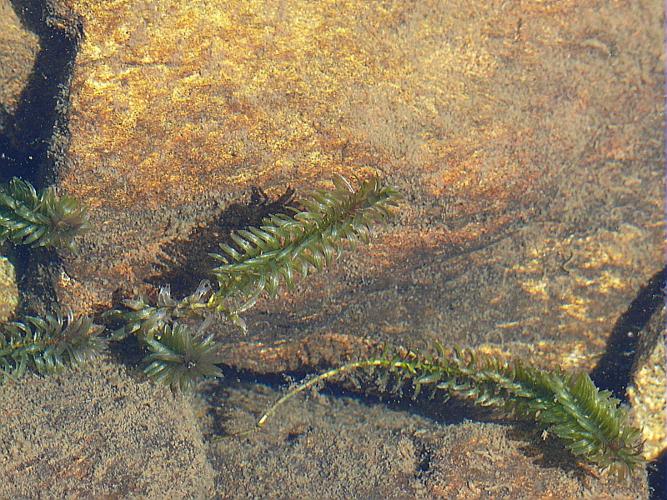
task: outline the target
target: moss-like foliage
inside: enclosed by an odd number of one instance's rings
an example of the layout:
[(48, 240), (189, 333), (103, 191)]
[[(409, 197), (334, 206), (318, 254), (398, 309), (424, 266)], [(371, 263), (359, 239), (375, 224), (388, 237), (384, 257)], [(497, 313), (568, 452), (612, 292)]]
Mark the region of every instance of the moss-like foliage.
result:
[[(176, 352), (174, 334), (187, 340), (186, 330), (176, 323), (194, 319), (201, 320), (214, 316), (227, 320), (243, 329), (245, 325), (240, 315), (254, 305), (263, 292), (274, 296), (282, 284), (292, 288), (296, 276), (306, 276), (314, 270), (321, 270), (339, 256), (344, 243), (368, 240), (369, 226), (385, 219), (398, 199), (398, 193), (375, 178), (362, 182), (356, 190), (345, 178), (336, 177), (332, 191), (319, 190), (312, 193), (301, 202), (304, 210), (294, 210), (294, 215), (272, 215), (264, 219), (260, 228), (251, 227), (231, 234), (235, 246), (220, 245), (224, 255), (212, 254), (222, 264), (211, 271), (216, 279), (214, 285), (204, 281), (193, 294), (179, 300), (173, 298), (168, 287), (161, 289), (154, 303), (143, 297), (123, 301), (124, 308), (110, 311), (104, 316), (117, 325), (112, 335), (112, 339), (121, 339), (133, 333), (155, 353)], [(153, 364), (150, 373), (176, 387), (190, 387), (191, 383), (183, 382), (187, 377), (194, 378), (212, 370), (192, 370), (182, 368), (188, 357), (169, 356), (169, 363)], [(213, 346), (210, 338), (206, 347)], [(171, 344), (163, 344), (166, 338)]]
[[(232, 233), (233, 245), (221, 244), (221, 253), (212, 255), (220, 264), (212, 270), (214, 283), (203, 282), (193, 294), (178, 300), (172, 297), (168, 286), (160, 290), (154, 303), (144, 297), (123, 301), (123, 307), (102, 315), (114, 324), (113, 341), (134, 334), (148, 350), (146, 375), (175, 389), (190, 391), (201, 377), (221, 377), (219, 350), (213, 336), (204, 333), (209, 323), (219, 317), (245, 328), (240, 315), (253, 306), (262, 294), (274, 296), (283, 285), (291, 289), (296, 279), (320, 270), (339, 257), (344, 244), (368, 239), (370, 226), (386, 219), (398, 199), (398, 193), (375, 178), (361, 182), (356, 189), (342, 177), (335, 178), (333, 191), (317, 190), (300, 202), (304, 208), (291, 215), (271, 215), (258, 226)], [(284, 401), (328, 379), (361, 370), (375, 373), (382, 391), (397, 392), (408, 382), (415, 397), (425, 388), (436, 394), (458, 397), (482, 406), (491, 406), (532, 421), (562, 441), (572, 454), (587, 462), (625, 474), (642, 463), (639, 432), (628, 423), (627, 412), (607, 391), (598, 391), (587, 374), (540, 370), (519, 361), (507, 362), (457, 349), (447, 352), (439, 347), (437, 354), (428, 356), (402, 349), (344, 365), (311, 378), (285, 394), (257, 423), (260, 428)], [(99, 335), (103, 328), (84, 317), (74, 319), (71, 315), (64, 319), (60, 316), (30, 317), (0, 327), (0, 379), (20, 377), (30, 368), (44, 375), (85, 361), (106, 347)], [(15, 179), (0, 189), (0, 239), (33, 246), (70, 246), (74, 234), (86, 226), (86, 214), (71, 197), (58, 197), (52, 187), (40, 193), (23, 180)], [(200, 322), (195, 332), (187, 324)]]
[(169, 286), (163, 287), (159, 290), (156, 300), (153, 304), (144, 296), (134, 299), (127, 299), (123, 301), (124, 308), (109, 311), (103, 316), (121, 325), (112, 332), (112, 340), (121, 340), (132, 334), (144, 339), (159, 338), (166, 327), (179, 320), (188, 318), (192, 319), (197, 318), (202, 319), (214, 313), (209, 303), (213, 293), (210, 283), (203, 281), (194, 293), (179, 300), (172, 298)]
[(19, 321), (7, 323), (0, 326), (0, 379), (21, 377), (28, 370), (33, 370), (41, 374), (49, 374), (60, 371), (64, 368), (77, 366), (89, 360), (105, 348), (107, 342), (98, 335), (105, 329), (101, 326), (94, 324), (91, 319), (84, 317), (74, 318), (71, 314), (64, 318), (60, 315), (48, 315), (44, 318), (28, 316)]
[[(71, 314), (64, 318), (60, 315), (48, 315), (44, 318), (28, 316), (16, 321), (0, 325), (0, 380), (20, 377), (28, 370), (33, 370), (41, 374), (47, 374), (85, 362), (105, 347), (105, 341), (98, 335), (105, 329), (86, 317), (74, 318)], [(88, 225), (86, 212), (73, 197), (58, 196), (52, 186), (39, 193), (29, 182), (14, 177), (7, 185), (0, 185), (0, 243), (10, 241), (15, 244), (28, 245), (32, 247), (72, 247), (74, 237)]]
[(54, 188), (50, 187), (39, 193), (30, 183), (14, 177), (7, 185), (0, 185), (0, 242), (8, 240), (16, 244), (29, 245), (33, 247), (71, 247), (74, 236), (87, 227), (87, 216), (85, 211), (74, 198), (67, 196), (58, 196)]
[(283, 283), (291, 288), (297, 275), (306, 276), (313, 270), (321, 270), (339, 256), (344, 242), (367, 241), (370, 226), (385, 219), (397, 201), (398, 195), (394, 189), (384, 185), (376, 178), (364, 182), (355, 190), (345, 178), (337, 177), (334, 181), (335, 189), (331, 191), (319, 190), (312, 193), (301, 202), (306, 210), (296, 210), (293, 216), (273, 215), (264, 219), (262, 225), (235, 232), (231, 236), (236, 246), (220, 244), (224, 255), (212, 254), (213, 258), (223, 263), (212, 270), (217, 282), (214, 286), (205, 282), (192, 294), (180, 300), (173, 299), (168, 288), (160, 290), (156, 303), (152, 304), (144, 297), (123, 302), (125, 309), (110, 311), (106, 317), (121, 323), (114, 333), (116, 339), (132, 334), (139, 334), (152, 339), (164, 326), (182, 318), (202, 317), (215, 312), (243, 328), (245, 324), (239, 315), (252, 307), (262, 293), (275, 294)]
[(400, 393), (405, 383), (411, 384), (415, 398), (425, 387), (433, 393), (442, 393), (446, 398), (453, 396), (467, 400), (477, 405), (499, 408), (520, 418), (532, 420), (549, 433), (559, 438), (572, 454), (603, 469), (608, 468), (623, 476), (642, 463), (640, 432), (629, 423), (627, 412), (608, 391), (599, 391), (586, 373), (569, 373), (537, 369), (520, 361), (508, 362), (485, 356), (476, 356), (472, 351), (456, 349), (448, 354), (441, 347), (435, 356), (425, 356), (412, 351), (400, 350), (341, 366), (314, 377), (292, 389), (260, 418), (257, 426), (262, 427), (277, 408), (292, 397), (326, 380), (360, 370), (369, 371), (380, 380), (380, 389)]
[(321, 270), (339, 256), (342, 245), (345, 241), (367, 240), (370, 226), (385, 219), (398, 199), (397, 191), (381, 183), (375, 178), (362, 183), (358, 189), (354, 189), (344, 177), (336, 177), (334, 181), (335, 190), (316, 190), (301, 203), (306, 210), (295, 210), (295, 215), (273, 215), (265, 219), (260, 227), (239, 231), (231, 236), (236, 246), (221, 245), (223, 255), (213, 254), (214, 258), (223, 263), (212, 271), (218, 280), (221, 296), (228, 297), (233, 295), (250, 296), (244, 307), (249, 307), (263, 291), (274, 296), (282, 283), (292, 288), (296, 275), (306, 276), (313, 270)]
[(217, 345), (214, 341), (212, 335), (204, 337), (202, 331), (193, 334), (189, 328), (182, 324), (176, 324), (172, 326), (167, 325), (160, 337), (159, 341), (155, 338), (147, 339), (146, 343), (151, 353), (145, 360), (148, 364), (144, 372), (159, 382), (169, 385), (173, 388), (188, 391), (192, 389), (197, 381), (203, 377), (222, 377), (222, 372), (216, 364), (220, 362)]

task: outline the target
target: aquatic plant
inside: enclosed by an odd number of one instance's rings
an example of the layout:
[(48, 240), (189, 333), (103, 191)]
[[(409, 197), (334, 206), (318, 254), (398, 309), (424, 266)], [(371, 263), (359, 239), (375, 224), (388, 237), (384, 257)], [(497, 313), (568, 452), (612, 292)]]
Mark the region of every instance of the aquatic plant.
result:
[[(18, 320), (0, 325), (0, 382), (8, 378), (15, 379), (21, 376), (28, 370), (33, 370), (41, 374), (48, 374), (83, 363), (104, 349), (105, 341), (98, 335), (105, 329), (86, 317), (75, 317), (71, 314), (66, 315), (56, 314), (43, 317), (26, 316)], [(33, 247), (72, 247), (74, 236), (87, 227), (87, 215), (76, 199), (68, 196), (58, 196), (53, 186), (38, 192), (31, 184), (18, 178), (13, 178), (7, 185), (0, 185), (0, 243), (8, 241), (18, 245), (27, 245)]]
[(161, 287), (153, 304), (145, 295), (134, 299), (126, 299), (122, 301), (123, 309), (116, 309), (105, 312), (103, 317), (120, 325), (111, 335), (112, 340), (121, 340), (132, 334), (144, 339), (152, 339), (156, 336), (160, 336), (166, 327), (177, 321), (189, 318), (202, 318), (216, 311), (209, 304), (212, 294), (211, 286), (207, 281), (203, 281), (193, 293), (179, 300), (173, 299), (169, 285)]
[(155, 338), (147, 339), (146, 344), (151, 353), (146, 359), (149, 364), (143, 371), (157, 381), (183, 391), (190, 391), (201, 377), (219, 377), (223, 375), (217, 364), (220, 363), (217, 344), (213, 341), (213, 334), (202, 339), (202, 329), (194, 335), (189, 328), (184, 324), (165, 325), (159, 341)]
[(217, 313), (243, 328), (244, 324), (239, 315), (251, 308), (262, 294), (275, 295), (282, 284), (292, 289), (296, 275), (306, 276), (314, 270), (321, 270), (339, 256), (344, 243), (367, 240), (370, 226), (385, 219), (398, 200), (398, 193), (392, 188), (384, 185), (376, 178), (365, 181), (356, 189), (343, 176), (334, 178), (334, 191), (316, 190), (300, 202), (305, 210), (293, 209), (294, 215), (277, 214), (266, 217), (259, 226), (233, 232), (230, 237), (235, 245), (219, 244), (223, 254), (212, 253), (210, 257), (222, 263), (211, 271), (217, 282), (215, 286), (203, 281), (194, 293), (180, 300), (173, 299), (168, 287), (161, 288), (154, 306), (146, 297), (122, 301), (125, 308), (108, 312), (107, 317), (120, 323), (113, 336), (119, 339), (131, 334), (138, 334), (151, 338), (166, 325), (184, 318), (203, 317), (212, 313)]
[(48, 315), (43, 318), (32, 316), (26, 316), (20, 321), (14, 321), (0, 325), (0, 382), (9, 377), (15, 379), (24, 375), (27, 370), (33, 370), (43, 375), (55, 373), (67, 367), (74, 367), (82, 364), (104, 350), (107, 342), (99, 336), (105, 327), (97, 325), (88, 317), (74, 317), (71, 313), (64, 317), (60, 315)]
[(28, 182), (18, 178), (13, 178), (7, 185), (0, 185), (0, 243), (7, 240), (15, 244), (28, 245), (32, 247), (72, 247), (74, 236), (87, 227), (88, 223), (85, 209), (81, 207), (76, 199), (67, 195), (59, 196), (53, 187), (49, 187), (39, 192)]
[(261, 428), (281, 405), (296, 395), (316, 386), (324, 381), (360, 370), (366, 371), (379, 380), (380, 390), (400, 394), (407, 381), (411, 384), (415, 399), (423, 388), (430, 389), (432, 397), (440, 392), (446, 400), (452, 395), (480, 406), (498, 408), (518, 418), (532, 420), (548, 433), (556, 436), (573, 455), (604, 470), (608, 469), (624, 477), (643, 462), (640, 432), (630, 424), (626, 409), (607, 391), (599, 391), (586, 373), (566, 373), (560, 370), (548, 371), (533, 367), (521, 361), (510, 362), (487, 356), (476, 355), (473, 351), (457, 349), (447, 352), (438, 345), (437, 354), (429, 356), (405, 349), (387, 350), (381, 355), (346, 364), (313, 377), (291, 389), (270, 408), (256, 423)]
[[(173, 343), (174, 334), (187, 335), (179, 323), (194, 319), (202, 320), (213, 315), (231, 322), (245, 331), (242, 313), (253, 307), (262, 294), (275, 295), (281, 286), (292, 288), (297, 276), (305, 277), (315, 270), (319, 271), (339, 257), (344, 244), (368, 240), (370, 226), (385, 219), (398, 201), (398, 193), (375, 178), (363, 181), (355, 188), (341, 176), (334, 178), (334, 190), (316, 190), (301, 201), (302, 209), (293, 209), (294, 215), (272, 215), (264, 218), (260, 226), (237, 231), (231, 234), (233, 245), (221, 244), (222, 254), (211, 254), (212, 258), (222, 263), (211, 271), (217, 283), (202, 282), (195, 292), (179, 300), (172, 298), (169, 287), (160, 290), (153, 304), (146, 296), (122, 301), (123, 308), (110, 311), (103, 316), (117, 326), (111, 337), (118, 340), (134, 334), (154, 352), (145, 360), (154, 366), (146, 373), (176, 386), (187, 387), (193, 385), (183, 379), (201, 376), (200, 370), (183, 369), (183, 364), (190, 362), (182, 346)], [(176, 347), (179, 351), (158, 365), (153, 363), (160, 360), (153, 354), (172, 352)], [(215, 349), (212, 338), (203, 341), (195, 336), (191, 340), (206, 344), (207, 351)], [(167, 337), (171, 345), (163, 344)]]
[[(192, 389), (201, 377), (221, 377), (219, 349), (213, 335), (206, 335), (206, 328), (217, 318), (225, 319), (245, 329), (241, 314), (251, 308), (263, 294), (274, 296), (282, 286), (292, 288), (296, 278), (318, 271), (339, 257), (344, 244), (368, 240), (370, 226), (387, 218), (399, 197), (397, 191), (374, 178), (353, 187), (344, 177), (335, 178), (333, 191), (319, 190), (306, 197), (292, 215), (270, 215), (260, 225), (232, 233), (232, 245), (220, 244), (222, 253), (211, 256), (221, 264), (211, 270), (216, 283), (204, 282), (191, 294), (181, 299), (172, 298), (169, 286), (160, 289), (154, 302), (145, 297), (124, 300), (121, 308), (105, 312), (102, 317), (115, 326), (111, 341), (135, 335), (147, 350), (145, 374), (182, 392)], [(452, 395), (482, 406), (494, 407), (523, 419), (529, 419), (560, 440), (572, 454), (582, 460), (624, 475), (642, 463), (639, 431), (629, 424), (626, 410), (606, 391), (599, 391), (587, 374), (540, 370), (521, 361), (509, 362), (459, 349), (448, 351), (437, 345), (437, 352), (429, 356), (405, 349), (386, 349), (384, 353), (337, 367), (313, 377), (291, 389), (260, 418), (256, 426), (261, 428), (279, 407), (294, 396), (329, 379), (361, 372), (373, 376), (381, 391), (399, 394), (408, 383), (415, 399), (424, 388), (447, 399)], [(59, 315), (42, 318), (31, 316), (0, 326), (0, 380), (18, 378), (30, 369), (44, 375), (81, 364), (103, 350), (107, 342), (99, 336), (104, 328), (85, 317), (74, 318), (71, 314), (64, 318)], [(86, 226), (86, 213), (73, 198), (57, 196), (51, 187), (40, 194), (25, 181), (14, 179), (0, 190), (0, 239), (33, 246), (70, 246), (75, 233)], [(196, 330), (189, 324), (199, 320)]]
[(231, 235), (236, 247), (220, 244), (224, 255), (212, 254), (215, 259), (223, 263), (212, 271), (218, 281), (220, 295), (226, 298), (236, 295), (249, 297), (242, 307), (251, 307), (262, 292), (275, 296), (282, 282), (292, 289), (295, 275), (307, 276), (313, 269), (319, 271), (339, 257), (343, 242), (368, 241), (370, 226), (386, 218), (398, 199), (398, 192), (391, 187), (383, 185), (376, 177), (364, 182), (355, 190), (345, 178), (339, 176), (334, 179), (335, 190), (317, 190), (301, 202), (305, 210), (292, 209), (296, 212), (293, 216), (278, 214), (265, 218), (262, 226), (239, 231)]

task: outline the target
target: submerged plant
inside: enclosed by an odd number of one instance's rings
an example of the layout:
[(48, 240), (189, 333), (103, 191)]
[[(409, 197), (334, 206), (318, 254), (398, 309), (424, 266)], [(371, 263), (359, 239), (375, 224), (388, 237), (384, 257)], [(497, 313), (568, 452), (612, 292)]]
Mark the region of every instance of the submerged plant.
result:
[(218, 281), (220, 295), (224, 297), (239, 296), (250, 299), (244, 303), (244, 308), (252, 306), (262, 291), (274, 296), (283, 283), (291, 288), (297, 275), (304, 277), (314, 270), (319, 271), (339, 257), (343, 242), (368, 241), (370, 226), (389, 217), (389, 209), (396, 204), (398, 197), (397, 190), (384, 185), (376, 178), (364, 182), (355, 190), (347, 180), (339, 176), (334, 179), (335, 190), (316, 190), (302, 202), (305, 210), (293, 209), (295, 214), (291, 216), (280, 214), (267, 217), (259, 228), (252, 227), (232, 234), (235, 247), (221, 244), (223, 255), (211, 254), (223, 264), (212, 270)]
[(67, 367), (75, 367), (89, 360), (105, 348), (107, 342), (98, 335), (105, 329), (87, 317), (74, 317), (70, 313), (64, 318), (60, 315), (48, 315), (44, 318), (28, 316), (19, 321), (10, 322), (0, 326), (0, 381), (5, 378), (18, 378), (24, 375), (27, 370), (33, 370), (43, 375), (60, 371)]
[(472, 351), (455, 349), (448, 354), (440, 346), (435, 356), (425, 356), (413, 351), (386, 352), (382, 355), (350, 363), (330, 370), (307, 380), (289, 391), (259, 419), (257, 426), (262, 427), (281, 405), (296, 395), (329, 379), (363, 369), (380, 378), (380, 389), (391, 392), (400, 392), (407, 381), (413, 387), (413, 398), (424, 388), (430, 389), (432, 396), (440, 392), (447, 400), (451, 395), (481, 406), (498, 408), (519, 418), (531, 420), (550, 434), (556, 436), (573, 455), (585, 461), (624, 476), (643, 463), (640, 432), (629, 423), (627, 412), (608, 391), (599, 391), (586, 373), (570, 373), (541, 370), (519, 361), (508, 362), (485, 356), (477, 356)]
[(152, 353), (145, 359), (149, 364), (144, 371), (148, 375), (157, 381), (183, 391), (191, 390), (197, 380), (203, 377), (219, 377), (223, 374), (217, 365), (220, 361), (217, 344), (213, 341), (213, 335), (202, 338), (203, 330), (193, 334), (189, 328), (182, 324), (166, 325), (159, 341), (154, 338), (146, 340), (147, 347)]
[(172, 298), (169, 286), (162, 287), (159, 291), (156, 299), (153, 305), (147, 298), (142, 296), (136, 299), (127, 299), (123, 301), (124, 310), (112, 310), (105, 313), (105, 317), (120, 322), (121, 326), (113, 331), (112, 340), (121, 340), (132, 334), (136, 335), (143, 339), (149, 340), (160, 336), (166, 327), (179, 320), (189, 318), (203, 318), (212, 313), (209, 303), (212, 293), (211, 285), (206, 281), (202, 281), (194, 293), (180, 300)]
[(79, 205), (77, 200), (69, 196), (58, 196), (54, 188), (49, 187), (39, 193), (29, 182), (14, 177), (7, 185), (0, 185), (0, 242), (8, 240), (16, 244), (29, 245), (33, 247), (72, 247), (73, 237), (88, 226), (86, 211)]
[[(115, 341), (134, 334), (148, 351), (145, 373), (159, 382), (183, 391), (192, 389), (201, 377), (221, 377), (219, 348), (213, 336), (204, 332), (214, 318), (226, 319), (242, 328), (246, 327), (240, 315), (255, 305), (262, 293), (273, 297), (283, 285), (292, 289), (296, 278), (318, 271), (339, 257), (345, 242), (367, 241), (370, 226), (385, 219), (398, 201), (398, 192), (375, 178), (361, 182), (356, 189), (342, 177), (335, 178), (333, 191), (317, 190), (300, 203), (304, 207), (290, 215), (270, 215), (260, 225), (231, 234), (232, 245), (221, 244), (221, 253), (211, 255), (220, 264), (211, 271), (215, 283), (202, 282), (195, 292), (179, 300), (172, 297), (168, 287), (162, 288), (153, 302), (144, 297), (123, 301), (123, 308), (105, 312), (102, 317), (117, 324), (110, 338)], [(544, 430), (560, 439), (569, 451), (581, 460), (625, 474), (642, 463), (640, 433), (628, 423), (627, 411), (606, 391), (598, 391), (587, 374), (541, 370), (519, 361), (508, 362), (458, 349), (447, 352), (440, 347), (432, 357), (401, 349), (343, 365), (316, 376), (291, 389), (257, 421), (260, 428), (290, 398), (329, 379), (361, 371), (376, 375), (382, 390), (399, 394), (406, 382), (411, 385), (414, 398), (425, 388), (432, 393), (461, 398), (482, 406), (496, 407), (519, 418), (532, 420)], [(103, 329), (87, 317), (31, 316), (0, 326), (0, 380), (18, 378), (30, 369), (45, 375), (86, 361), (105, 348), (106, 342), (99, 336)], [(72, 197), (58, 197), (52, 187), (39, 194), (29, 183), (15, 178), (6, 186), (0, 187), (0, 240), (35, 246), (71, 246), (72, 237), (87, 224), (85, 212)], [(195, 331), (188, 325), (195, 321), (201, 322)]]
[[(29, 370), (33, 370), (41, 374), (49, 374), (67, 367), (76, 366), (88, 360), (105, 347), (105, 341), (98, 335), (105, 329), (86, 317), (75, 318), (70, 314), (65, 318), (58, 314), (42, 318), (31, 316), (0, 325), (0, 382), (8, 378), (16, 379)], [(7, 185), (0, 185), (0, 243), (7, 241), (33, 247), (72, 247), (74, 236), (87, 227), (87, 215), (76, 199), (68, 196), (58, 196), (53, 186), (39, 192), (28, 182), (14, 177)]]
[[(253, 307), (262, 294), (275, 295), (282, 285), (292, 288), (297, 276), (305, 277), (313, 271), (319, 271), (339, 257), (344, 243), (368, 240), (370, 226), (385, 219), (398, 199), (397, 191), (383, 184), (376, 178), (361, 182), (357, 189), (341, 176), (334, 179), (334, 190), (316, 190), (300, 202), (303, 210), (293, 209), (294, 215), (272, 215), (265, 218), (260, 226), (234, 232), (231, 236), (234, 246), (221, 244), (222, 254), (212, 254), (213, 258), (222, 264), (212, 270), (216, 283), (202, 282), (196, 291), (180, 300), (173, 299), (168, 286), (161, 289), (154, 304), (144, 297), (122, 301), (124, 308), (110, 311), (104, 316), (118, 325), (111, 336), (115, 341), (134, 334), (154, 352), (146, 359), (154, 368), (147, 373), (174, 386), (187, 387), (191, 385), (186, 379), (206, 374), (194, 369), (185, 369), (183, 365), (190, 361), (181, 344), (175, 353), (174, 334), (185, 340), (187, 334), (179, 324), (191, 319), (204, 320), (212, 316), (227, 320), (245, 330), (242, 313)], [(214, 341), (210, 337), (205, 341), (207, 353), (215, 350)], [(156, 353), (172, 353), (157, 364)]]

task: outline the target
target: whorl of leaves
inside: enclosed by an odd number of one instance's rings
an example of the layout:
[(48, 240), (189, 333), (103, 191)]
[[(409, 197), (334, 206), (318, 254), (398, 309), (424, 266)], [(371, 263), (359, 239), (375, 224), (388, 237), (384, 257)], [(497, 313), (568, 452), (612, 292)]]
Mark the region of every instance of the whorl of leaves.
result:
[(33, 247), (71, 247), (75, 235), (87, 227), (87, 215), (76, 199), (69, 196), (58, 196), (52, 186), (38, 193), (31, 184), (18, 178), (13, 178), (8, 185), (0, 185), (0, 241), (9, 240), (16, 244), (29, 245)]
[(70, 313), (67, 317), (48, 315), (44, 318), (28, 316), (19, 321), (3, 324), (0, 328), (0, 380), (7, 378), (18, 378), (25, 374), (27, 370), (33, 370), (41, 374), (49, 374), (60, 371), (67, 367), (75, 367), (91, 359), (106, 347), (106, 343), (99, 335), (104, 328), (95, 324), (86, 316), (74, 318)]
[(263, 291), (274, 296), (282, 282), (291, 288), (296, 275), (306, 276), (313, 270), (321, 270), (339, 256), (344, 241), (368, 240), (370, 226), (385, 219), (389, 214), (390, 208), (396, 205), (398, 194), (396, 190), (383, 184), (376, 178), (362, 182), (358, 189), (354, 189), (346, 179), (339, 176), (334, 179), (334, 190), (316, 190), (301, 203), (305, 210), (294, 210), (295, 214), (291, 216), (279, 214), (266, 217), (259, 228), (252, 227), (231, 234), (234, 246), (220, 244), (223, 255), (211, 254), (223, 264), (212, 271), (218, 280), (222, 296), (238, 295), (251, 297), (244, 307), (250, 307)]
[(427, 358), (411, 353), (407, 359), (393, 362), (392, 367), (412, 381), (416, 390), (423, 385), (434, 384), (435, 388), (455, 396), (467, 399), (478, 405), (500, 407), (508, 410), (518, 417), (532, 420), (562, 441), (566, 448), (574, 455), (603, 468), (609, 468), (623, 476), (642, 462), (640, 432), (630, 424), (626, 409), (620, 406), (620, 401), (612, 397), (610, 391), (599, 391), (585, 372), (567, 373), (559, 370), (549, 371), (526, 365), (520, 361), (514, 362), (501, 361), (487, 356), (476, 356), (473, 352), (455, 349), (450, 356), (445, 356), (443, 349), (437, 357)]
[(209, 303), (212, 293), (210, 285), (207, 281), (203, 281), (193, 293), (180, 300), (173, 299), (169, 286), (160, 288), (154, 305), (145, 297), (123, 300), (124, 310), (118, 309), (107, 311), (102, 317), (121, 323), (121, 326), (113, 331), (112, 340), (123, 340), (127, 335), (134, 334), (146, 339), (151, 339), (156, 336), (160, 336), (166, 327), (181, 318), (189, 318), (211, 314)]
[(212, 334), (203, 338), (201, 331), (193, 334), (189, 328), (182, 324), (175, 324), (171, 326), (167, 325), (159, 338), (146, 339), (146, 344), (151, 353), (144, 361), (149, 363), (144, 372), (157, 381), (183, 391), (190, 391), (202, 377), (221, 377), (222, 373), (216, 364), (220, 362), (218, 351), (219, 347), (215, 342)]
[[(455, 349), (447, 355), (440, 347), (438, 354), (430, 357), (403, 350), (347, 364), (312, 378), (291, 390), (267, 411), (258, 422), (260, 428), (279, 406), (295, 395), (325, 380), (358, 370), (369, 370), (380, 378), (383, 390), (400, 391), (406, 382), (412, 384), (415, 398), (424, 387), (430, 388), (432, 393), (441, 392), (446, 397), (453, 396), (470, 401), (477, 405), (500, 408), (513, 414), (517, 417), (531, 420), (561, 440), (572, 454), (604, 469), (610, 469), (623, 477), (643, 462), (641, 451), (642, 445), (639, 431), (630, 425), (627, 412), (608, 391), (599, 391), (586, 373), (571, 374), (558, 371), (546, 371), (517, 362), (508, 362), (489, 357), (479, 357), (468, 351)], [(393, 385), (387, 382), (388, 376), (394, 379)]]

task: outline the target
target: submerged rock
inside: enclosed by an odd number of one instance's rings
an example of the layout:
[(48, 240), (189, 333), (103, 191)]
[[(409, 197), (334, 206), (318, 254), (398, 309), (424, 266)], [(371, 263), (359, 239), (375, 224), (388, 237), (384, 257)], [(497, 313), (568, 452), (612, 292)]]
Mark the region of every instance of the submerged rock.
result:
[(4, 257), (0, 257), (0, 322), (4, 322), (12, 318), (19, 304), (19, 293), (16, 280), (16, 273), (14, 267), (10, 261)]
[(29, 80), (35, 59), (40, 47), (38, 37), (22, 24), (19, 15), (10, 0), (0, 0), (0, 134), (6, 133), (5, 127), (10, 117), (14, 115), (18, 107), (21, 94)]
[[(362, 353), (372, 342), (387, 341), (419, 348), (437, 341), (529, 357), (540, 365), (591, 369), (605, 348), (613, 324), (661, 261), (663, 149), (661, 5), (623, 6), (607, 1), (526, 6), (463, 1), (322, 3), (302, 1), (218, 2), (64, 0), (47, 4), (66, 29), (80, 25), (83, 33), (73, 70), (68, 107), (69, 145), (58, 161), (58, 187), (90, 206), (92, 230), (79, 239), (79, 253), (61, 254), (67, 271), (51, 274), (61, 305), (86, 312), (110, 307), (114, 292), (136, 292), (168, 283), (184, 294), (214, 265), (205, 254), (232, 229), (253, 223), (291, 186), (299, 190), (324, 185), (335, 171), (349, 177), (379, 174), (406, 194), (396, 220), (369, 245), (346, 253), (342, 262), (275, 300), (263, 300), (248, 316), (249, 336), (220, 328), (226, 364), (267, 373), (313, 368)], [(446, 493), (447, 473), (442, 467), (425, 489), (431, 494)], [(267, 191), (268, 201), (251, 195), (253, 186)], [(244, 450), (233, 458), (248, 471)], [(645, 495), (645, 482), (636, 482), (636, 494)], [(446, 450), (438, 454), (438, 464), (446, 464)]]
[(4, 416), (0, 434), (0, 471), (7, 480), (0, 485), (0, 497), (34, 497), (48, 491), (48, 496), (67, 497), (139, 496), (157, 498), (210, 497), (213, 491), (213, 472), (206, 458), (206, 450), (191, 407), (185, 398), (171, 395), (167, 389), (161, 390), (150, 384), (137, 384), (124, 368), (99, 359), (80, 370), (48, 377), (29, 376), (18, 384), (8, 384), (2, 387), (0, 403)]
[[(621, 12), (611, 4), (542, 6), (525, 11), (483, 3), (353, 4), (343, 7), (299, 1), (263, 5), (132, 1), (118, 4), (65, 2), (81, 19), (85, 35), (78, 53), (71, 87), (69, 152), (60, 165), (60, 188), (75, 194), (91, 209), (93, 230), (81, 238), (80, 254), (67, 256), (69, 278), (56, 283), (62, 303), (86, 310), (109, 305), (114, 290), (185, 281), (195, 284), (213, 264), (201, 250), (189, 255), (188, 248), (210, 249), (234, 227), (243, 227), (252, 217), (237, 219), (231, 204), (245, 199), (252, 185), (278, 196), (291, 186), (300, 190), (320, 185), (335, 172), (351, 176), (378, 172), (407, 195), (397, 222), (379, 233), (374, 245), (351, 252), (331, 271), (304, 282), (297, 292), (263, 304), (249, 316), (250, 337), (230, 334), (229, 363), (241, 365), (260, 355), (278, 341), (296, 345), (310, 335), (328, 332), (367, 336), (413, 345), (438, 339), (446, 344), (530, 345), (551, 341), (584, 368), (604, 347), (611, 325), (660, 259), (661, 178), (662, 174), (660, 28), (648, 8)], [(243, 341), (243, 357), (233, 355), (238, 341)], [(264, 362), (264, 371), (280, 370)], [(638, 35), (633, 27), (647, 25)]]

